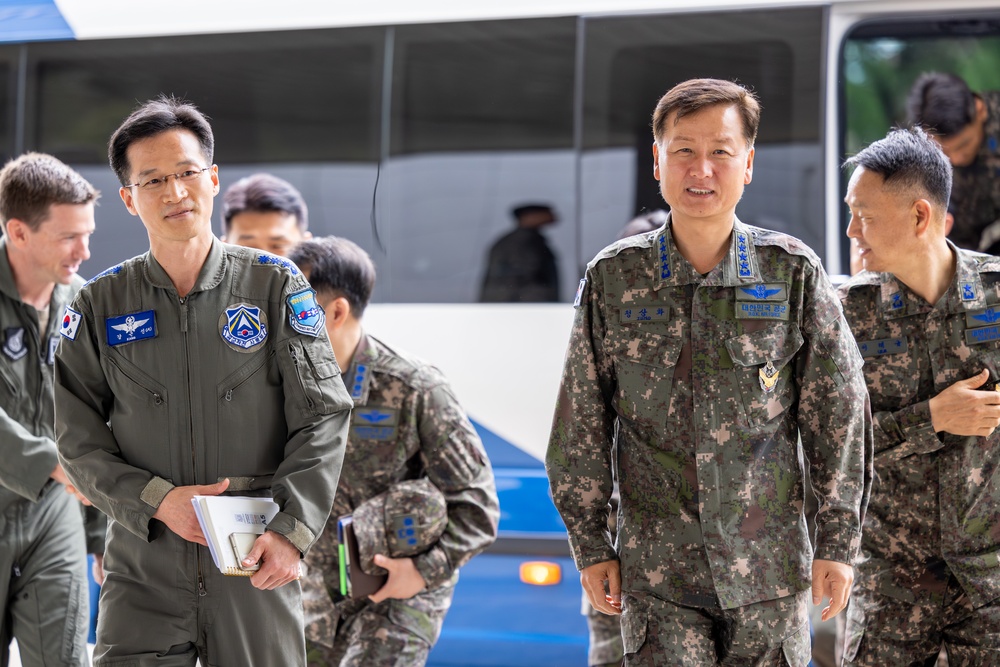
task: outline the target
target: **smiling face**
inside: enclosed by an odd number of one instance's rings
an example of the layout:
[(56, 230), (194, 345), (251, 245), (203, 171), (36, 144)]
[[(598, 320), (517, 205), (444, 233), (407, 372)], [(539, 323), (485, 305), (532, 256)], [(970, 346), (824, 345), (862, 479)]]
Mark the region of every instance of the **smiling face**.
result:
[[(120, 188), (120, 195), (130, 213), (139, 216), (147, 230), (151, 244), (162, 242), (185, 242), (199, 237), (212, 235), (211, 222), (213, 199), (220, 191), (217, 166), (212, 167), (192, 181), (185, 182), (170, 175), (163, 188), (153, 192), (149, 192), (137, 186)], [(129, 180), (134, 183), (190, 170), (201, 170), (209, 166), (196, 136), (188, 130), (173, 129), (133, 142), (126, 151), (131, 171)]]
[(12, 227), (12, 221), (7, 224), (11, 236), (17, 236), (16, 243), (25, 260), (21, 264), (33, 274), (33, 279), (41, 284), (68, 284), (77, 273), (81, 264), (90, 257), (89, 240), (95, 229), (94, 214), (94, 203), (83, 204), (52, 204), (45, 219), (34, 232), (26, 225), (18, 221), (16, 229)]
[(744, 186), (752, 181), (754, 149), (747, 146), (740, 113), (737, 106), (719, 104), (707, 107), (677, 119), (674, 113), (668, 117), (660, 140), (653, 145), (654, 176), (660, 183), (662, 197), (671, 206), (672, 218), (677, 224), (732, 225), (737, 204), (742, 197)]
[(882, 176), (859, 166), (852, 175), (845, 199), (851, 214), (847, 234), (857, 245), (859, 258), (864, 269), (875, 272), (886, 272), (898, 274), (906, 269), (909, 261), (918, 256), (915, 246), (915, 213), (912, 198), (905, 193), (886, 188)]

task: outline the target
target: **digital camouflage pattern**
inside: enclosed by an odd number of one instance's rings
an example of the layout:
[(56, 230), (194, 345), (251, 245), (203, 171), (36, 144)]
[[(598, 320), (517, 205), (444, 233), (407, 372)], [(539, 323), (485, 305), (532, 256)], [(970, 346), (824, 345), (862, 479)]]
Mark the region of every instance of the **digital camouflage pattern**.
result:
[[(352, 655), (366, 655), (356, 642), (377, 636), (394, 647), (389, 654), (402, 653), (401, 644), (408, 646), (407, 651), (428, 650), (436, 640), (451, 599), (459, 567), (494, 542), (500, 514), (493, 475), (480, 439), (443, 375), (437, 369), (389, 347), (370, 335), (363, 335), (344, 381), (355, 403), (344, 464), (346, 473), (340, 480), (329, 525), (307, 556), (303, 592), (306, 609), (306, 635), (313, 664), (341, 664), (337, 662), (322, 662), (325, 648)], [(436, 545), (413, 559), (428, 588), (408, 601), (392, 600), (375, 605), (367, 601), (344, 601), (339, 594), (336, 519), (402, 481), (427, 477), (443, 494), (448, 504), (448, 524)], [(342, 664), (396, 664), (391, 662), (348, 662)]]
[[(959, 247), (974, 250), (986, 250), (1000, 241), (1000, 91), (980, 93), (989, 113), (984, 128), (984, 140), (973, 163), (964, 167), (955, 167), (953, 171), (953, 183), (949, 208), (954, 216), (954, 225), (948, 237)], [(986, 232), (995, 222), (998, 226)]]
[[(803, 512), (803, 483), (797, 443), (799, 433), (819, 504), (815, 558), (852, 563), (860, 546), (860, 530), (871, 482), (871, 426), (860, 358), (832, 287), (815, 254), (795, 238), (735, 222), (729, 254), (706, 276), (699, 275), (674, 247), (669, 219), (664, 228), (617, 242), (600, 253), (588, 267), (571, 336), (546, 461), (553, 498), (567, 526), (573, 556), (579, 569), (614, 558), (620, 560), (623, 594), (668, 600), (685, 606), (728, 609), (792, 595), (810, 587), (812, 549)], [(613, 465), (617, 466), (621, 497), (616, 544), (611, 546), (606, 528)], [(637, 623), (625, 612), (622, 623), (626, 649)], [(618, 461), (611, 461), (612, 440), (617, 442)]]
[(808, 603), (811, 593), (807, 590), (778, 599), (765, 601), (730, 610), (685, 607), (645, 596), (623, 596), (623, 607), (627, 609), (622, 618), (627, 667), (678, 665), (686, 667), (707, 667), (752, 665), (756, 667), (806, 667), (810, 664), (811, 650), (810, 626), (808, 620)]
[(621, 663), (624, 653), (621, 631), (620, 615), (608, 615), (596, 610), (590, 603), (585, 593), (583, 593), (582, 612), (587, 618), (589, 639), (588, 646), (588, 667), (618, 667)]
[(1000, 470), (1000, 431), (988, 437), (968, 437), (934, 433), (928, 400), (953, 384), (989, 368), (993, 380), (1000, 378), (1000, 262), (1000, 258), (958, 249), (956, 275), (946, 294), (933, 307), (889, 274), (862, 272), (839, 288), (845, 311), (866, 362), (864, 370), (873, 409), (876, 480), (864, 529), (863, 550), (867, 559), (859, 565), (855, 588), (863, 588), (871, 600), (876, 594), (906, 601), (916, 608), (922, 605), (941, 606), (949, 578), (955, 576), (975, 609), (1000, 598)]

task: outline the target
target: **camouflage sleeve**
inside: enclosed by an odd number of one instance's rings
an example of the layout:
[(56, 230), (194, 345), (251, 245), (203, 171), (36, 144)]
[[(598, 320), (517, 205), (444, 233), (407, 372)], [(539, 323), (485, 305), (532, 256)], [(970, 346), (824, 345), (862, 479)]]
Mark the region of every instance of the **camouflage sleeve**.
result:
[(863, 361), (841, 309), (839, 301), (823, 269), (816, 264), (806, 279), (802, 324), (805, 342), (797, 363), (800, 397), (798, 409), (798, 423), (803, 447), (809, 463), (812, 487), (819, 504), (816, 520), (817, 537), (815, 558), (853, 564), (860, 548), (861, 529), (871, 489), (873, 474), (873, 436), (869, 397), (862, 372)]
[(499, 519), (499, 506), (492, 469), (478, 435), (446, 381), (439, 379), (419, 397), (416, 408), (421, 445), (421, 454), (427, 477), (444, 495), (448, 508), (448, 523), (442, 536), (432, 548), (414, 558), (415, 564), (430, 590), (450, 581), (456, 570), (495, 541)]
[(603, 350), (606, 325), (599, 273), (591, 268), (581, 293), (567, 351), (546, 458), (546, 466), (553, 500), (567, 528), (571, 550), (577, 567), (581, 569), (600, 562), (617, 559), (607, 529), (608, 504), (613, 490), (611, 455), (615, 416), (612, 404), (615, 379), (612, 362)]
[(945, 445), (933, 429), (929, 401), (921, 401), (895, 412), (879, 411), (874, 414), (874, 436), (876, 461), (880, 464), (892, 461), (897, 461), (912, 455), (930, 453), (940, 449)]

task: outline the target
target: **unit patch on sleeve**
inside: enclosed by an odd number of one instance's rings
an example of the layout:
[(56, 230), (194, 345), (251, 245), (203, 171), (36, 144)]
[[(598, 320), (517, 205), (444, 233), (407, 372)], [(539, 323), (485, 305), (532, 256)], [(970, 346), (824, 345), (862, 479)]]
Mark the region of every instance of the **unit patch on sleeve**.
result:
[(219, 319), (220, 334), (229, 347), (239, 352), (246, 353), (251, 353), (255, 347), (263, 343), (268, 334), (266, 314), (258, 307), (244, 303), (239, 303), (227, 307)]
[(289, 321), (292, 328), (300, 333), (316, 337), (323, 329), (325, 322), (325, 313), (323, 309), (316, 301), (316, 292), (308, 288), (288, 296), (286, 300), (290, 310)]
[(107, 343), (110, 347), (145, 339), (156, 337), (155, 313), (152, 309), (151, 310), (115, 317), (106, 318)]
[(64, 337), (71, 340), (75, 340), (78, 332), (79, 325), (81, 321), (81, 314), (67, 306), (60, 327), (60, 334)]

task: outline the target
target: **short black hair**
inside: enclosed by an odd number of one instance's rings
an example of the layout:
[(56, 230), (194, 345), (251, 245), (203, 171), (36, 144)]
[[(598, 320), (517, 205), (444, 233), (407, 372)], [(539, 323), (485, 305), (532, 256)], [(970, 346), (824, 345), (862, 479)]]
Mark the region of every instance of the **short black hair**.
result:
[(907, 129), (892, 129), (886, 137), (871, 144), (845, 162), (845, 166), (859, 166), (880, 176), (887, 187), (898, 190), (916, 187), (922, 190), (933, 202), (946, 209), (948, 205), (952, 183), (952, 166), (937, 142), (919, 127)]
[(191, 103), (171, 96), (161, 95), (158, 99), (148, 101), (138, 106), (125, 120), (114, 133), (109, 142), (109, 162), (122, 186), (128, 185), (131, 167), (128, 161), (127, 150), (131, 144), (139, 140), (151, 137), (173, 129), (181, 129), (190, 131), (196, 136), (209, 166), (213, 163), (214, 151), (214, 136), (207, 118)]
[(907, 100), (907, 110), (908, 122), (912, 125), (918, 125), (937, 135), (946, 138), (951, 137), (965, 129), (974, 120), (976, 112), (975, 103), (976, 97), (962, 78), (950, 73), (930, 72), (921, 75), (910, 89)]
[(288, 258), (307, 274), (312, 288), (321, 296), (344, 297), (348, 302), (354, 317), (360, 319), (370, 300), (376, 278), (375, 266), (368, 254), (355, 243), (340, 237), (331, 236), (312, 239), (301, 242), (290, 252)]
[(291, 215), (296, 219), (298, 228), (304, 232), (308, 227), (308, 209), (300, 192), (287, 181), (267, 173), (257, 173), (239, 180), (230, 186), (223, 195), (222, 215), (224, 233), (229, 234), (233, 217), (244, 212), (279, 212)]
[(553, 207), (547, 204), (535, 203), (529, 203), (516, 206), (511, 209), (511, 214), (514, 218), (514, 219), (519, 221), (523, 216), (534, 213), (548, 213), (553, 214)]

